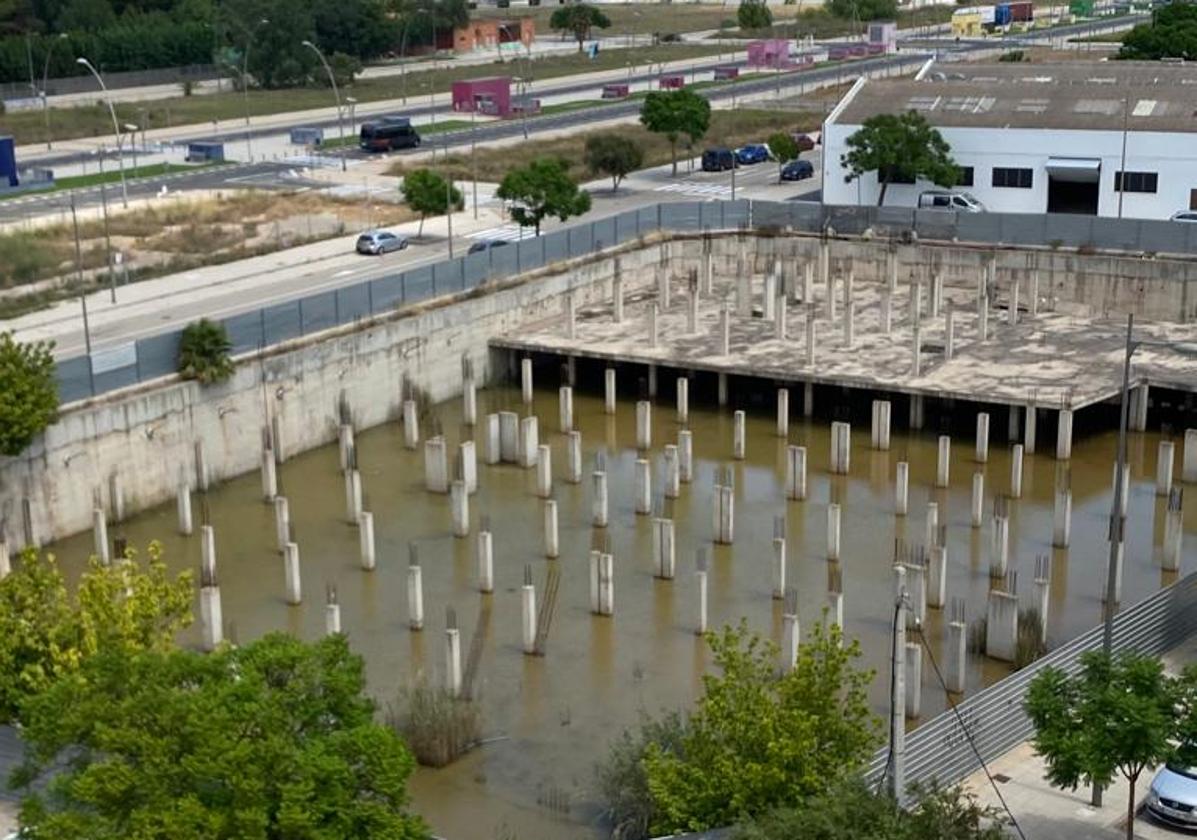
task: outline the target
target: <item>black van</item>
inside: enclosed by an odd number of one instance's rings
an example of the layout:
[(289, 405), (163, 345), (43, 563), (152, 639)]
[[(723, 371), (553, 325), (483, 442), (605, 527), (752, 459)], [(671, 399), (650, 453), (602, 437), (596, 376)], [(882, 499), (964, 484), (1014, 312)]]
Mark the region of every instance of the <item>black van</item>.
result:
[(726, 148), (712, 148), (704, 151), (702, 156), (701, 165), (702, 170), (706, 172), (717, 172), (729, 170), (737, 166), (737, 162), (734, 153)]
[(384, 118), (380, 121), (363, 123), (360, 133), (360, 149), (369, 152), (384, 152), (392, 150), (418, 147), (421, 142), (420, 136), (407, 118)]

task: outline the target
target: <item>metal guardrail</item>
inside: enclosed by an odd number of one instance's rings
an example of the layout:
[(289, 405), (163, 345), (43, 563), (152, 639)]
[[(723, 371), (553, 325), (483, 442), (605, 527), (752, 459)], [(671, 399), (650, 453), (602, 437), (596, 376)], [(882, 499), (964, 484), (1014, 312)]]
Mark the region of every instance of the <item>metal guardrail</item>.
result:
[[(907, 208), (830, 206), (804, 202), (738, 201), (667, 202), (564, 228), (505, 247), (455, 258), (222, 319), (237, 355), (337, 326), (348, 324), (436, 296), (473, 289), (493, 279), (510, 276), (564, 260), (580, 257), (659, 231), (690, 232), (746, 228), (795, 230), (814, 233), (832, 229), (838, 234), (904, 237), (913, 233), (924, 239), (1012, 245), (1104, 249), (1197, 255), (1197, 224), (1042, 214), (963, 214)], [(67, 403), (174, 373), (181, 330), (175, 330), (58, 362), (57, 371), (60, 401)]]
[[(1103, 628), (1099, 625), (1035, 662), (959, 703), (957, 709), (978, 751), (987, 763), (1033, 736), (1033, 726), (1022, 706), (1031, 680), (1045, 668), (1052, 667), (1073, 674), (1079, 671), (1081, 654), (1101, 648)], [(1179, 645), (1197, 630), (1197, 571), (1118, 614), (1114, 619), (1113, 650), (1157, 656)], [(937, 781), (946, 784), (957, 783), (981, 767), (952, 709), (946, 710), (908, 734), (906, 740), (906, 783)], [(886, 747), (876, 752), (865, 775), (871, 784), (877, 783), (885, 771), (888, 753)]]

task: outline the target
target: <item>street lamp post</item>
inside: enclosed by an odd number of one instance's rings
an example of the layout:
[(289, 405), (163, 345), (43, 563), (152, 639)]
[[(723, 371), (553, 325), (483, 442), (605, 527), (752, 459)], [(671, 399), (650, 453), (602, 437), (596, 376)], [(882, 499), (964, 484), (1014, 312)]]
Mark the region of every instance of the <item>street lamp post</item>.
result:
[(116, 304), (115, 283), (115, 278), (110, 233), (109, 220), (103, 162), (105, 149), (102, 145), (98, 155), (100, 178), (100, 192), (108, 273), (111, 302)]
[(269, 20), (262, 17), (254, 27), (245, 29), (246, 33), (246, 45), (243, 53), (242, 72), (242, 81), (247, 157), (248, 162), (253, 162), (250, 116), (248, 63), (253, 37), (259, 27), (269, 24)]
[(117, 145), (118, 161), (122, 193), (122, 205), (127, 209), (128, 203), (127, 187), (123, 164), (123, 156), (121, 148), (121, 131), (112, 101), (102, 77), (88, 59), (84, 57), (76, 58), (76, 63), (87, 68), (96, 79), (101, 88), (111, 116)]
[(346, 171), (347, 167), (346, 159), (345, 138), (343, 119), (343, 110), (340, 96), (333, 71), (319, 48), (309, 40), (305, 40), (301, 43), (315, 52), (326, 72), (333, 90), (337, 108), (337, 113), (341, 150), (341, 165), (342, 171)]
[(54, 47), (58, 42), (68, 37), (66, 33), (59, 33), (58, 37), (51, 41), (47, 49), (43, 71), (43, 84), (41, 90), (41, 96), (44, 116), (47, 150), (52, 150), (51, 135), (51, 127), (48, 103), (48, 74), (50, 66), (50, 62)]
[(349, 112), (350, 130), (349, 135), (351, 137), (355, 136), (356, 131), (355, 118), (355, 107), (358, 101), (355, 97), (346, 97), (345, 101), (348, 105)]
[[(399, 59), (400, 63), (401, 87), (401, 101), (405, 106), (407, 101), (407, 76), (405, 58), (405, 52), (409, 28), (412, 21), (417, 15), (431, 13), (426, 9), (416, 9), (405, 19), (401, 39)], [(433, 47), (435, 52), (435, 36)]]

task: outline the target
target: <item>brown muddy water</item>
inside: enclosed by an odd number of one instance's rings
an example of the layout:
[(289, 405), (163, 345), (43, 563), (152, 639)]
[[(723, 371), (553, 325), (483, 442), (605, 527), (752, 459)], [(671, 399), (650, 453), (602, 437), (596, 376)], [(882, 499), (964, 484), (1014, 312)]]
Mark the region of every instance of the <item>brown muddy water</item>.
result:
[[(595, 838), (604, 835), (592, 768), (615, 736), (645, 714), (690, 706), (709, 658), (694, 629), (694, 550), (710, 546), (712, 483), (715, 466), (730, 463), (732, 412), (691, 403), (695, 476), (676, 502), (678, 576), (671, 582), (652, 578), (650, 518), (633, 514), (634, 405), (621, 400), (616, 417), (603, 415), (601, 393), (575, 394), (575, 422), (582, 435), (586, 473), (580, 486), (562, 483), (566, 439), (557, 432), (557, 391), (536, 391), (541, 441), (552, 446), (560, 531), (561, 559), (543, 559), (541, 501), (534, 496), (535, 470), (483, 464), (479, 440), (479, 491), (470, 501), (472, 521), (488, 514), (494, 536), (496, 592), (486, 597), (477, 593), (473, 539), (451, 537), (448, 497), (424, 492), (422, 451), (405, 451), (398, 422), (357, 434), (366, 509), (374, 512), (378, 565), (373, 573), (359, 568), (357, 530), (345, 521), (344, 492), (335, 444), (292, 458), (280, 468), (280, 492), (288, 497), (303, 573), (304, 603), (288, 608), (271, 506), (262, 502), (257, 473), (226, 482), (206, 495), (210, 521), (214, 525), (225, 624), (241, 642), (281, 628), (309, 640), (324, 634), (324, 585), (337, 586), (344, 632), (367, 663), (370, 690), (383, 705), (420, 672), (442, 680), (445, 607), (456, 608), (464, 656), (476, 631), (486, 635), (477, 682), (488, 743), (446, 769), (418, 771), (411, 786), (414, 806), (441, 836), (455, 840)], [(785, 515), (789, 540), (788, 583), (798, 590), (800, 621), (807, 627), (820, 619), (827, 591), (825, 509), (832, 494), (843, 506), (842, 559), (846, 634), (863, 644), (863, 664), (878, 671), (870, 698), (879, 715), (884, 711), (894, 538), (922, 539), (926, 502), (938, 500), (949, 544), (948, 596), (966, 598), (969, 622), (983, 615), (988, 586), (988, 529), (969, 528), (971, 474), (985, 470), (987, 520), (993, 494), (1008, 492), (1010, 462), (1003, 411), (993, 415), (989, 464), (974, 464), (971, 433), (953, 441), (951, 487), (935, 491), (936, 434), (911, 437), (895, 431), (891, 452), (871, 452), (867, 418), (854, 420), (850, 476), (828, 475), (829, 420), (791, 420), (790, 441), (809, 447), (809, 500), (786, 503), (783, 494), (785, 442), (775, 437), (772, 403), (748, 415), (747, 460), (734, 463), (736, 490), (735, 544), (712, 551), (708, 608), (712, 628), (746, 616), (751, 627), (781, 641), (781, 603), (770, 598), (773, 517)], [(1071, 468), (1074, 507), (1071, 549), (1052, 551), (1052, 492), (1056, 463), (1049, 452), (1026, 458), (1023, 499), (1010, 503), (1011, 568), (1020, 570), (1022, 599), (1029, 604), (1035, 555), (1053, 555), (1049, 643), (1055, 646), (1100, 621), (1115, 435), (1092, 433), (1076, 440)], [(1159, 569), (1164, 502), (1153, 494), (1157, 434), (1131, 435), (1132, 478), (1123, 604), (1135, 603), (1176, 577)], [(615, 559), (615, 615), (590, 616), (587, 565), (591, 539), (589, 473), (597, 453), (605, 453), (609, 480), (611, 549)], [(547, 564), (556, 562), (563, 575), (545, 658), (521, 654), (520, 593), (525, 564), (531, 564), (540, 596)], [(132, 518), (111, 531), (137, 545), (160, 539), (172, 566), (199, 569), (200, 539), (177, 536), (173, 502)], [(409, 541), (418, 544), (423, 570), (426, 622), (423, 633), (407, 629), (406, 575)], [(677, 440), (673, 403), (660, 399), (654, 409), (653, 476), (660, 476), (663, 444)], [(905, 458), (911, 462), (910, 516), (893, 516), (893, 465)], [(91, 549), (91, 534), (81, 534), (50, 546), (68, 569), (78, 569)], [(451, 448), (469, 435), (456, 400), (434, 408)], [(479, 417), (501, 408), (520, 410), (518, 390), (499, 387), (479, 392)], [(969, 667), (969, 691), (1002, 677), (1005, 665), (973, 659)], [(923, 719), (945, 707), (931, 669), (924, 666)], [(930, 609), (926, 633), (942, 664), (941, 612)], [(1187, 534), (1197, 526), (1192, 505), (1184, 517)], [(1191, 540), (1181, 569), (1194, 566)], [(490, 618), (480, 622), (480, 607), (488, 600)], [(185, 641), (199, 641), (194, 626)]]

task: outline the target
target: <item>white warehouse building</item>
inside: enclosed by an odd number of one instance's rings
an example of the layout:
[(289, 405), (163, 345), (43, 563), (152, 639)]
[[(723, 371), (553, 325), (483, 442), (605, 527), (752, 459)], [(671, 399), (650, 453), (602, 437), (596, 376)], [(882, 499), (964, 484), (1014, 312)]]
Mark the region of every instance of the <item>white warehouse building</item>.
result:
[[(916, 110), (941, 132), (963, 174), (955, 191), (971, 193), (989, 211), (1019, 213), (1056, 212), (1145, 219), (1167, 219), (1180, 211), (1197, 210), (1197, 66), (1120, 62), (1080, 62), (1061, 64), (974, 64), (928, 65), (914, 80), (860, 80), (828, 116), (824, 126), (823, 194), (826, 205), (876, 205), (881, 190), (876, 171), (849, 181), (839, 158), (847, 151), (846, 141), (870, 116)], [(884, 205), (917, 207), (921, 193), (937, 189), (931, 182), (890, 181)]]

